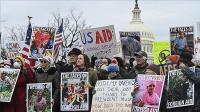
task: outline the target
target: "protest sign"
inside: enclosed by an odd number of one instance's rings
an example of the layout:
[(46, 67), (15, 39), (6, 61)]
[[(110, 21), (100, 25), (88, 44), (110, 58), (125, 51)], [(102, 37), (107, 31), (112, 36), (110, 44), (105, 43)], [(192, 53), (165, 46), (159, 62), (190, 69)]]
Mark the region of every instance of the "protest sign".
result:
[(32, 84), (27, 84), (26, 91), (27, 96), (26, 99), (27, 112), (52, 112), (52, 83), (30, 83)]
[(10, 102), (12, 97), (15, 86), (20, 72), (20, 69), (14, 69), (4, 68), (0, 68), (0, 102)]
[(88, 72), (67, 72), (65, 73), (61, 73), (61, 86), (62, 84), (61, 91), (61, 110), (64, 111), (88, 111), (89, 109), (89, 90), (87, 86), (89, 76), (88, 78)]
[(176, 54), (180, 55), (184, 52), (188, 52), (192, 54), (194, 54), (194, 27), (192, 26), (188, 26), (186, 27), (171, 27), (170, 30), (170, 37), (171, 55)]
[(172, 64), (164, 64), (160, 65), (160, 75), (167, 75), (169, 71), (174, 70), (178, 68), (177, 64), (176, 64), (170, 63)]
[(81, 40), (83, 44), (83, 53), (89, 55), (87, 56), (92, 57), (93, 55), (97, 57), (107, 57), (111, 58), (113, 55), (118, 54), (118, 47), (115, 34), (114, 26), (112, 24), (111, 26), (99, 27), (100, 28), (86, 29), (81, 31)]
[(195, 60), (199, 60), (200, 62), (200, 37), (197, 37), (194, 42), (195, 45), (193, 46), (195, 47), (194, 50), (194, 58)]
[(95, 88), (96, 93), (94, 94), (92, 104), (92, 112), (131, 112), (131, 108), (132, 100), (131, 92), (133, 91), (133, 88), (135, 80), (133, 79), (130, 79), (126, 80), (103, 80), (97, 81)]
[[(169, 88), (168, 93), (167, 108), (172, 108), (186, 106), (193, 105), (194, 103), (194, 84), (191, 82), (189, 80), (181, 71), (181, 69), (177, 69), (179, 70), (175, 70), (169, 71), (168, 76), (168, 86)], [(190, 67), (191, 70), (195, 72), (195, 67)]]
[(120, 34), (120, 38), (121, 42), (122, 52), (123, 56), (126, 61), (129, 61), (129, 59), (134, 57), (134, 53), (137, 52), (141, 51), (140, 35), (140, 32), (119, 32)]
[(41, 58), (45, 56), (52, 56), (53, 47), (54, 47), (55, 31), (57, 29), (50, 27), (33, 27), (33, 31), (32, 33), (30, 46), (29, 55), (30, 58)]
[(162, 92), (164, 84), (165, 76), (163, 75), (149, 75), (139, 74), (136, 80), (137, 80), (139, 87), (138, 89), (134, 91), (134, 95), (132, 103), (132, 112), (159, 112), (160, 103), (162, 94)]
[(14, 59), (12, 58), (16, 57), (17, 53), (18, 55), (20, 51), (22, 48), (22, 44), (23, 46), (24, 41), (8, 41), (10, 42), (6, 42), (5, 46), (6, 50), (6, 53), (7, 59)]
[(158, 42), (153, 42), (153, 54), (154, 64), (166, 64), (166, 57), (170, 55), (170, 44), (171, 43), (167, 42), (162, 41), (164, 42), (160, 42), (156, 41)]

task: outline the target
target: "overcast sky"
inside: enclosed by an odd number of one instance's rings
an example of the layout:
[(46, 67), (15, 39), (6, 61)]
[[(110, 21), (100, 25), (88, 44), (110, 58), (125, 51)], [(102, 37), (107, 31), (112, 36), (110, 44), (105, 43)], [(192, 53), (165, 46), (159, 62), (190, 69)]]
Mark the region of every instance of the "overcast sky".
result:
[[(52, 19), (52, 15), (51, 13), (57, 11), (55, 10), (60, 10), (62, 15), (67, 15), (70, 9), (75, 9), (79, 11), (83, 12), (83, 17), (86, 21), (87, 25), (91, 25), (93, 27), (100, 27), (110, 25), (114, 25), (118, 37), (118, 31), (123, 31), (132, 19), (132, 9), (133, 11), (135, 0), (101, 0), (103, 1), (97, 0), (73, 0), (75, 1), (70, 0), (66, 1), (62, 0), (56, 1), (51, 0), (31, 1), (22, 1), (8, 0), (10, 1), (1, 0), (1, 5), (0, 9), (1, 13), (1, 24), (2, 36), (6, 37), (5, 26), (10, 27), (20, 25), (27, 25), (28, 20), (27, 17), (28, 15), (33, 17), (32, 22), (34, 26), (43, 26), (47, 25), (48, 21)], [(200, 13), (199, 15), (200, 7), (200, 0), (173, 0), (175, 1), (169, 0), (138, 0), (139, 4), (139, 8), (142, 10), (141, 17), (145, 25), (152, 29), (156, 40), (169, 40), (169, 27), (178, 26), (183, 26), (192, 25), (196, 27), (196, 23), (200, 20)]]

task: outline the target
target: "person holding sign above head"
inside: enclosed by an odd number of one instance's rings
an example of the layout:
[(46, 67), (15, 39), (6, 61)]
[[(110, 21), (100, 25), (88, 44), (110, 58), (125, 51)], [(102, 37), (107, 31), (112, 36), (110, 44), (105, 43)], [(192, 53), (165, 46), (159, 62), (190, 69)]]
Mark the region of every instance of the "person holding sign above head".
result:
[(35, 82), (38, 83), (48, 83), (46, 82), (52, 83), (52, 95), (53, 99), (52, 104), (53, 102), (53, 108), (52, 110), (54, 111), (59, 110), (59, 105), (58, 107), (59, 102), (59, 98), (57, 97), (59, 97), (60, 81), (60, 76), (55, 67), (53, 59), (49, 56), (46, 56), (41, 59), (40, 60), (40, 66), (36, 69), (35, 74), (36, 74), (35, 78)]
[(89, 84), (88, 82), (87, 87), (89, 87), (89, 111), (86, 112), (90, 112), (91, 109), (92, 99), (93, 94), (92, 93), (98, 79), (97, 75), (97, 71), (96, 71), (92, 68), (90, 66), (90, 61), (89, 57), (85, 54), (82, 54), (78, 55), (78, 60), (77, 58), (76, 66), (73, 71), (74, 72), (88, 72), (89, 76)]

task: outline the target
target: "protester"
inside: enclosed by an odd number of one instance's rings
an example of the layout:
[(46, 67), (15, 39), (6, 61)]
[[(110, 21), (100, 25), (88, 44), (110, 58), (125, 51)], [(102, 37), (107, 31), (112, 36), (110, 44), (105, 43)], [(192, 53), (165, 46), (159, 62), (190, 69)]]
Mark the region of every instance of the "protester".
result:
[(92, 68), (90, 66), (90, 60), (88, 56), (84, 54), (80, 54), (79, 56), (78, 54), (78, 60), (77, 58), (76, 66), (73, 71), (74, 72), (88, 72), (89, 76), (89, 83), (87, 84), (89, 88), (89, 111), (86, 112), (90, 112), (91, 109), (92, 99), (93, 94), (92, 93), (98, 79), (97, 75), (97, 71), (96, 71)]
[(49, 82), (52, 83), (52, 89), (53, 103), (52, 101), (53, 105), (53, 111), (59, 110), (59, 98), (60, 82), (60, 76), (56, 68), (55, 67), (54, 62), (52, 58), (48, 56), (46, 56), (41, 59), (40, 60), (41, 65), (36, 69), (35, 74), (36, 74), (35, 78), (35, 82), (38, 83), (45, 83)]
[(111, 63), (108, 67), (108, 71), (109, 75), (108, 73), (108, 79), (111, 80), (118, 79), (122, 79), (122, 75), (121, 77), (119, 66), (117, 64)]
[(128, 74), (126, 69), (125, 66), (123, 59), (120, 57), (115, 57), (113, 58), (117, 60), (117, 63), (119, 67), (119, 74), (121, 75), (122, 79), (128, 79)]
[(14, 68), (19, 69), (20, 69), (20, 71), (13, 94), (11, 101), (12, 102), (6, 103), (0, 103), (0, 108), (1, 112), (25, 112), (26, 110), (26, 84), (28, 83), (32, 83), (34, 78), (34, 74), (31, 68), (26, 68), (24, 67), (25, 59), (21, 56), (16, 56), (14, 60), (14, 65), (13, 63)]

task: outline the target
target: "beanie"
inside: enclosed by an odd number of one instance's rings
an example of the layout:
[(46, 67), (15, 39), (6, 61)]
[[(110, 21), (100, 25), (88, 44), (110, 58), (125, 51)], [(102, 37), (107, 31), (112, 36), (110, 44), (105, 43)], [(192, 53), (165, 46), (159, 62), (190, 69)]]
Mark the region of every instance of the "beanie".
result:
[(119, 72), (119, 66), (116, 64), (110, 64), (108, 67), (108, 72)]
[(25, 59), (21, 56), (17, 56), (14, 58), (20, 60), (20, 61), (23, 65), (25, 63)]

